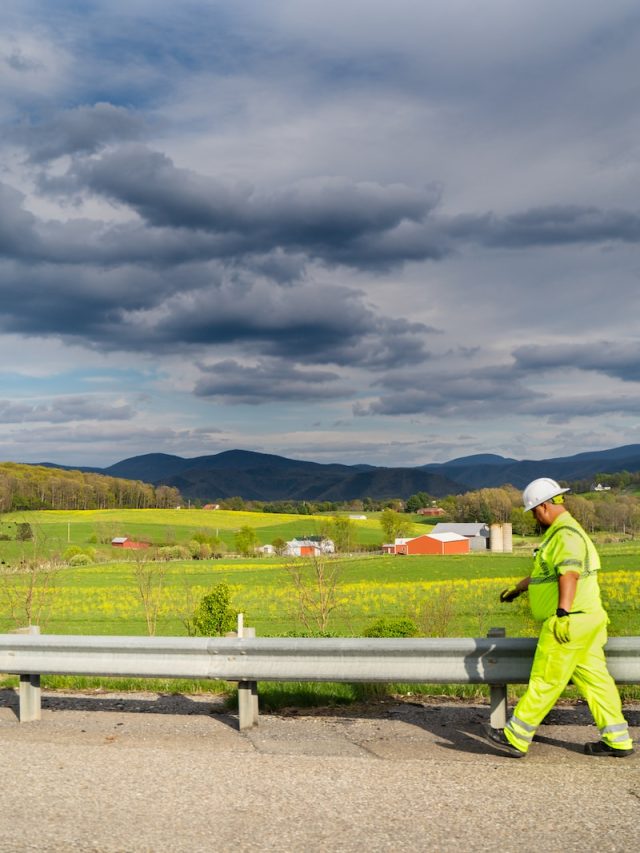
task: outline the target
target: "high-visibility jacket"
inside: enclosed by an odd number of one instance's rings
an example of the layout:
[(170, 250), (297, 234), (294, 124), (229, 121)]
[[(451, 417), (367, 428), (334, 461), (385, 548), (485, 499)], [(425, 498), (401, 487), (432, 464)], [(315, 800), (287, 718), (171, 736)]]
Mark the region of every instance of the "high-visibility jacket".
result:
[(596, 548), (584, 530), (567, 510), (556, 518), (547, 530), (544, 539), (536, 553), (528, 591), (531, 610), (535, 619), (544, 620), (555, 613), (558, 606), (559, 592), (558, 577), (569, 571), (579, 573), (579, 580), (571, 612), (592, 613), (603, 611), (597, 574), (600, 567), (600, 560)]

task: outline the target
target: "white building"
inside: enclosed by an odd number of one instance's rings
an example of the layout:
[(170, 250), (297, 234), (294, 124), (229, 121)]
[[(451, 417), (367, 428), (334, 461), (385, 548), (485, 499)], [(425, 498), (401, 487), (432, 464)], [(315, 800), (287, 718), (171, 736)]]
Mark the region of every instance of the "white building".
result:
[(320, 537), (312, 537), (305, 539), (294, 539), (287, 542), (286, 545), (285, 555), (298, 557), (307, 556), (318, 556), (322, 554), (331, 554), (335, 553), (335, 546), (333, 541), (329, 539), (323, 539)]

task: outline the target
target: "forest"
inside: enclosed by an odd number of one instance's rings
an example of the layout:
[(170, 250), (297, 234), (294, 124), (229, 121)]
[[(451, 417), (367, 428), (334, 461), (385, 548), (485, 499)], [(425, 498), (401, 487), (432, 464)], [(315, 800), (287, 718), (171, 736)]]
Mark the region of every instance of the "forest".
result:
[(9, 462), (0, 463), (0, 512), (48, 509), (52, 510), (71, 509), (82, 510), (128, 508), (174, 508), (181, 504), (181, 496), (176, 488), (165, 486), (154, 486), (143, 482), (112, 477), (94, 473)]

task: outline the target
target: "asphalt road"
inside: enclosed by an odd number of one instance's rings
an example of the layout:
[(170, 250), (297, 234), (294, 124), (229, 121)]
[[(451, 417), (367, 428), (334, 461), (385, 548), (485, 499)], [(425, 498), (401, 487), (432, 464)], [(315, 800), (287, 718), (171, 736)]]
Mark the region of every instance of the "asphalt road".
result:
[[(460, 704), (388, 704), (345, 712), (261, 716), (259, 727), (244, 735), (237, 732), (237, 720), (207, 699), (140, 694), (123, 696), (44, 694), (42, 721), (19, 725), (16, 716), (17, 701), (13, 691), (0, 691), (0, 753), (4, 772), (0, 816), (0, 853), (31, 851), (114, 853), (228, 851), (441, 851), (637, 851), (640, 847), (640, 754), (621, 760), (583, 756), (582, 743), (598, 738), (584, 705), (554, 709), (525, 761), (494, 753), (479, 737), (480, 725), (488, 718), (487, 706)], [(636, 741), (640, 733), (640, 705), (625, 708)]]

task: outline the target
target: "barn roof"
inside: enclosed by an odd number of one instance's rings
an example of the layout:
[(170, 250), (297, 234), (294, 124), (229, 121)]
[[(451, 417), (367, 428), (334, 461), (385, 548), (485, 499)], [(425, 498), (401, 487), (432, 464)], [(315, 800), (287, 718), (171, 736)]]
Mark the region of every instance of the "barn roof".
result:
[(483, 523), (447, 523), (439, 522), (434, 527), (430, 535), (437, 533), (456, 533), (466, 537), (484, 536), (485, 537), (489, 536), (489, 527)]
[(468, 537), (458, 533), (450, 532), (431, 532), (433, 533), (427, 534), (428, 538), (437, 540), (441, 542), (445, 542), (462, 541), (467, 539)]

